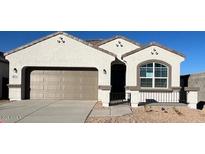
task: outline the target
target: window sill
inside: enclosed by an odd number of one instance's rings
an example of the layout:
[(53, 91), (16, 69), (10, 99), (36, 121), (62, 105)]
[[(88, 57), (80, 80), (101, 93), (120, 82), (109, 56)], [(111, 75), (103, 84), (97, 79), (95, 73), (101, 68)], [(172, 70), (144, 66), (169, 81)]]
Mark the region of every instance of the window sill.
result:
[(173, 90), (174, 89), (166, 88), (161, 88), (163, 89), (155, 88), (140, 88), (139, 91), (142, 92), (172, 92)]

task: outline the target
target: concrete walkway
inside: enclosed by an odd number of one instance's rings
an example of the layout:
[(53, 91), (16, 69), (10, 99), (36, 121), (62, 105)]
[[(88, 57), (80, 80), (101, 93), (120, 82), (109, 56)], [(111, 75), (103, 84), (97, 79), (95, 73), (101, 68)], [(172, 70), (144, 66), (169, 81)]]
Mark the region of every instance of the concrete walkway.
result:
[(22, 101), (17, 101), (0, 105), (0, 122), (23, 123), (84, 123), (87, 118), (87, 117), (90, 113), (90, 112), (96, 103), (95, 101), (65, 100), (24, 100)]
[(132, 113), (131, 107), (129, 105), (125, 104), (121, 105), (119, 105), (111, 106), (107, 108), (94, 108), (91, 113), (90, 116), (93, 117), (111, 116), (121, 116), (126, 115)]

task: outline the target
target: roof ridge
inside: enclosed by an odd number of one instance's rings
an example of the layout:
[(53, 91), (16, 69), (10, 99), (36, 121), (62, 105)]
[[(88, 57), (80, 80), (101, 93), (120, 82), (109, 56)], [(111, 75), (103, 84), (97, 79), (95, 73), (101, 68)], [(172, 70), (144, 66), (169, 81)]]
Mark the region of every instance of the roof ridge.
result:
[(126, 37), (121, 35), (116, 35), (112, 37), (103, 41), (96, 45), (100, 46), (107, 43), (119, 38), (124, 39), (126, 41), (136, 45), (140, 47), (141, 47), (141, 44)]
[(84, 41), (94, 41), (103, 40), (105, 39), (100, 39), (102, 38), (98, 39), (87, 39)]

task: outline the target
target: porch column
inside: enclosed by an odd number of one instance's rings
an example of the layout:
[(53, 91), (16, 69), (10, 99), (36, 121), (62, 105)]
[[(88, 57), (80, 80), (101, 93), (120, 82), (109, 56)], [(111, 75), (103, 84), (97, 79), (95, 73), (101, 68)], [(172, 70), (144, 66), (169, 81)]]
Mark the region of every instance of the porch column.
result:
[[(131, 103), (131, 107), (138, 107), (138, 106), (140, 102), (140, 95), (139, 88), (136, 86), (127, 86), (126, 89), (126, 96), (130, 96), (130, 98), (129, 98)], [(126, 99), (128, 99), (127, 97)]]
[(12, 101), (17, 100), (21, 100), (21, 84), (10, 84), (8, 85), (9, 91), (9, 100)]
[(109, 85), (105, 86), (107, 85), (100, 85), (99, 88), (98, 92), (99, 96), (98, 97), (101, 102), (102, 102), (102, 106), (105, 107), (109, 107), (110, 99), (110, 94), (111, 86), (107, 86)]
[(198, 94), (199, 88), (191, 87), (186, 87), (185, 90), (187, 93), (187, 99), (188, 107), (193, 109), (197, 109), (198, 98)]

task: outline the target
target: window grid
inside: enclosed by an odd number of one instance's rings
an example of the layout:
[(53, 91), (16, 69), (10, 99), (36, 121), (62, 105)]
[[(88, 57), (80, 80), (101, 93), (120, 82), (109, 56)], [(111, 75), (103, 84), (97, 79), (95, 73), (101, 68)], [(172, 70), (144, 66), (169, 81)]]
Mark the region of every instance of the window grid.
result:
[[(144, 88), (157, 88), (155, 89), (160, 88), (168, 88), (168, 84), (169, 80), (168, 82), (169, 76), (168, 71), (169, 73), (169, 67), (168, 67), (165, 65), (158, 63), (153, 62), (152, 65), (152, 67), (147, 67), (147, 65), (149, 64), (146, 64), (142, 66), (140, 66), (140, 83), (141, 83), (141, 79), (152, 79), (152, 87), (143, 87)], [(155, 77), (155, 68), (166, 68), (166, 77)], [(166, 87), (156, 87), (155, 84), (155, 79), (166, 79), (167, 83), (166, 81)], [(146, 68), (146, 73), (148, 68), (149, 69), (152, 68), (152, 77), (146, 77), (148, 76), (142, 77), (141, 76), (141, 70), (143, 68), (145, 69)], [(163, 66), (160, 67), (156, 67), (155, 63), (156, 64), (159, 64)], [(145, 65), (146, 67), (144, 67)], [(140, 86), (142, 87), (141, 85)]]

